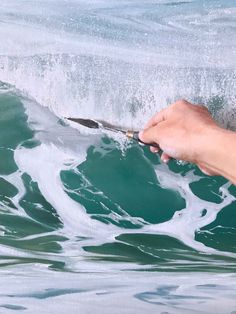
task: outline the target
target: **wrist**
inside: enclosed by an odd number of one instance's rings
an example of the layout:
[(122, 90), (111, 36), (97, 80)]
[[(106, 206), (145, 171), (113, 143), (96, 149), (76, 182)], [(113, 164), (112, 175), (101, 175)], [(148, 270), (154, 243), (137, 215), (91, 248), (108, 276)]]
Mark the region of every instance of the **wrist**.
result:
[(230, 180), (235, 183), (236, 179), (233, 169), (235, 169), (236, 151), (235, 152), (236, 142), (236, 133), (228, 130), (223, 129), (217, 126), (218, 127), (210, 126), (205, 132), (205, 136), (202, 137), (202, 144), (199, 150), (199, 155), (197, 163), (208, 169), (211, 172), (216, 175), (222, 175)]
[(216, 125), (212, 125), (204, 128), (197, 134), (197, 138), (196, 142), (197, 146), (195, 158), (195, 163), (210, 166), (208, 165), (214, 164), (215, 159), (217, 158), (217, 153), (218, 155), (219, 148), (223, 147), (225, 139), (226, 134), (231, 131), (229, 131), (225, 130)]

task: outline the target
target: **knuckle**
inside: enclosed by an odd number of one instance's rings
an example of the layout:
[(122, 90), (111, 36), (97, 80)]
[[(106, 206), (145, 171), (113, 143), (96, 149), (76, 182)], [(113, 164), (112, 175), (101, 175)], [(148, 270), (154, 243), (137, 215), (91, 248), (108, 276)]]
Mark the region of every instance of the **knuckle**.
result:
[(190, 104), (189, 103), (186, 99), (182, 99), (178, 101), (180, 102), (179, 103), (182, 105)]
[(172, 109), (182, 109), (186, 108), (187, 105), (188, 107), (189, 103), (188, 101), (184, 99), (181, 99), (177, 101), (171, 105)]
[(208, 109), (205, 105), (199, 104), (201, 105), (197, 105), (204, 111), (207, 111), (208, 113)]

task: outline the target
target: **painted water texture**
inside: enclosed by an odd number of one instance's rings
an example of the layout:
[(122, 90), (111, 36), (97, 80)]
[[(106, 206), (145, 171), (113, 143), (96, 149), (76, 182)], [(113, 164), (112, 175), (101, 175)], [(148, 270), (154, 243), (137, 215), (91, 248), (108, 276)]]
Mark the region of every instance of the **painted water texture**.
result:
[(148, 148), (126, 139), (122, 135), (88, 129), (65, 120), (65, 116), (104, 120), (115, 125), (140, 130), (154, 113), (180, 98), (206, 104), (219, 123), (231, 129), (236, 128), (236, 2), (227, 0), (192, 1), (144, 0), (1, 0), (0, 7), (0, 265), (1, 286), (0, 291), (0, 313), (21, 313), (124, 314), (128, 313), (183, 314), (200, 313), (229, 314), (236, 313), (236, 187), (222, 177), (207, 177), (194, 165), (173, 160), (166, 165), (161, 162), (159, 156), (151, 154)]

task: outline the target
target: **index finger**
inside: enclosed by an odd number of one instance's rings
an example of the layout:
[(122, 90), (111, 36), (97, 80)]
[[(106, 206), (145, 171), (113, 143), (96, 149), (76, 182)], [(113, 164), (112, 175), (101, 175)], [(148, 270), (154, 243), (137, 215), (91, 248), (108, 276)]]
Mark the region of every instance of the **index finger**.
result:
[(167, 108), (163, 109), (154, 115), (148, 122), (145, 126), (144, 129), (152, 127), (161, 122), (165, 120), (166, 120), (166, 109)]

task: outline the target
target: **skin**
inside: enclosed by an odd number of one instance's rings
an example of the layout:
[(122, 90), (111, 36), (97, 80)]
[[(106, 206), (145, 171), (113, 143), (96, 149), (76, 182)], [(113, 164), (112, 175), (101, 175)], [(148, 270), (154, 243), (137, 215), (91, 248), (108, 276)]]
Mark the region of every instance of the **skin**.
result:
[[(206, 107), (201, 105), (194, 105), (184, 100), (180, 100), (154, 115), (147, 124), (144, 130), (139, 133), (140, 140), (147, 143), (157, 143), (163, 152), (161, 158), (164, 162), (168, 162), (170, 158), (180, 159), (197, 164), (202, 171), (209, 175), (222, 175), (231, 181), (236, 185), (236, 133), (228, 130), (222, 129), (214, 120)], [(156, 153), (160, 150), (151, 146), (152, 153)]]

